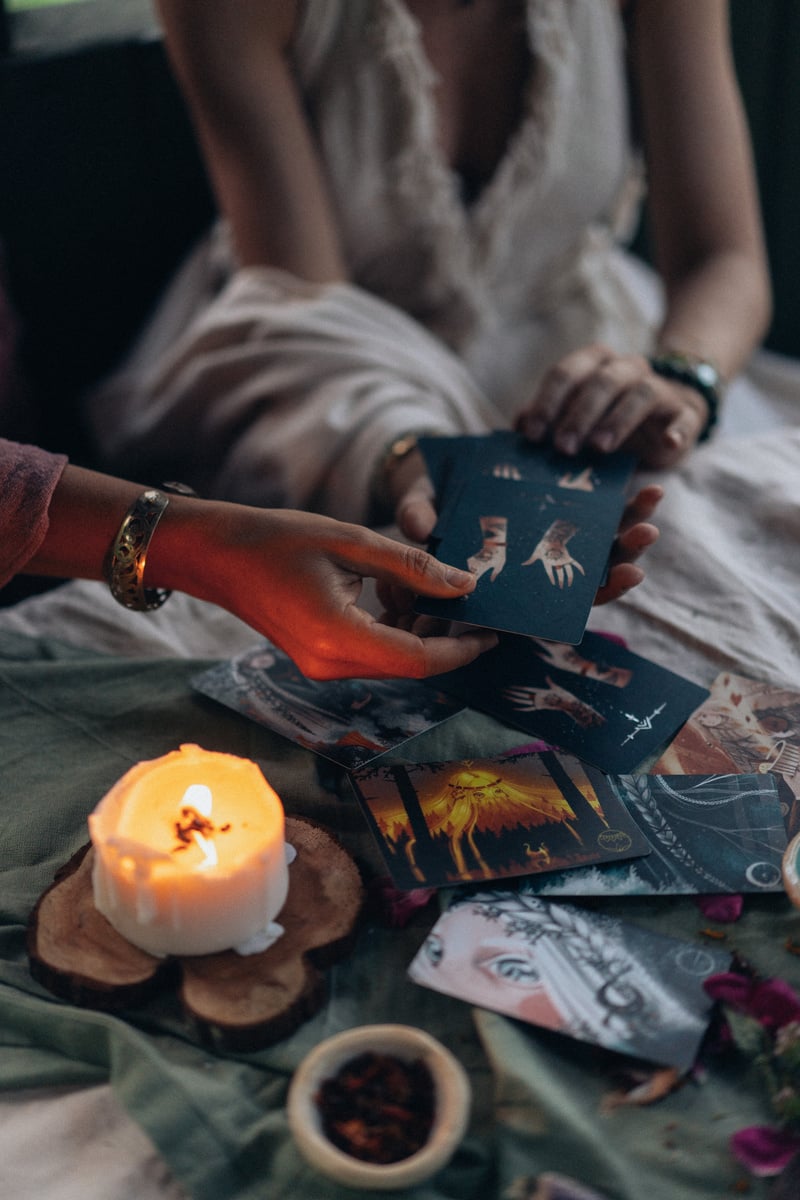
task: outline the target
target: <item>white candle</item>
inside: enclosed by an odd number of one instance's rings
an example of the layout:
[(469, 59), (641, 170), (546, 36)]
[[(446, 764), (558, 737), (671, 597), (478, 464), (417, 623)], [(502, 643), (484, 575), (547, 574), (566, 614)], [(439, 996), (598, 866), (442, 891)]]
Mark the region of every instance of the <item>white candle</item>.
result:
[(206, 751), (192, 744), (164, 756), (137, 764), (112, 787), (89, 818), (89, 830), (94, 849), (93, 888), (95, 906), (126, 940), (155, 955), (199, 955), (240, 947), (266, 933), (285, 902), (289, 884), (282, 803), (255, 763), (230, 755)]

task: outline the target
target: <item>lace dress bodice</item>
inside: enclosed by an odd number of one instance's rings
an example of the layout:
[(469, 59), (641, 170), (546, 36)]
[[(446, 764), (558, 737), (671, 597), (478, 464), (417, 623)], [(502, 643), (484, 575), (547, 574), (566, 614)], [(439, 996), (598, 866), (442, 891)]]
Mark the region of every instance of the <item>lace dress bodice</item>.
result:
[[(437, 138), (435, 77), (424, 52), (419, 25), (401, 0), (305, 0), (293, 50), (297, 73), (320, 146), (353, 282), (409, 313), (456, 351), (502, 407), (519, 403), (519, 390), (569, 343), (609, 334), (601, 315), (609, 306), (605, 265), (592, 283), (592, 259), (610, 247), (624, 222), (636, 170), (629, 141), (623, 30), (615, 0), (527, 0), (526, 22), (532, 65), (522, 120), (494, 174), (472, 206), (462, 202), (460, 177), (442, 157)], [(574, 312), (561, 336), (547, 317), (564, 304), (573, 309), (578, 300), (583, 328), (574, 330)], [(527, 352), (520, 363), (520, 326), (530, 325)], [(499, 364), (505, 364), (507, 398), (498, 387)]]

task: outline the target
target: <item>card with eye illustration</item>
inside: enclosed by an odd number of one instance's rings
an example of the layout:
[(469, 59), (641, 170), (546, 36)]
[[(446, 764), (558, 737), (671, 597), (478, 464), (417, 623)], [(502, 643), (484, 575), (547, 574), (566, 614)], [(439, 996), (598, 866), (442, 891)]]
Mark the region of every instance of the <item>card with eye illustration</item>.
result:
[(458, 891), (408, 968), (412, 981), (465, 1002), (628, 1055), (686, 1070), (692, 1066), (709, 1020), (712, 1004), (702, 985), (709, 975), (729, 969), (731, 952), (661, 934), (616, 917), (542, 899), (519, 889), (483, 889)]
[(650, 852), (650, 844), (602, 774), (574, 758), (549, 752), (456, 761), (367, 766), (349, 777), (394, 882), (401, 890), (427, 886), (447, 886), (510, 876), (557, 872), (597, 863), (613, 863)]
[(612, 456), (592, 464), (546, 455), (535, 447), (521, 448), (514, 435), (496, 435), (463, 449), (463, 463), (447, 468), (439, 453), (437, 476), (443, 483), (439, 521), (429, 548), (438, 559), (474, 572), (478, 584), (473, 594), (451, 602), (418, 597), (416, 611), (441, 618), (564, 642), (578, 643), (585, 630), (596, 590), (604, 580), (609, 555), (625, 504), (625, 491), (631, 472), (630, 456)]
[(470, 705), (612, 774), (629, 774), (665, 743), (709, 695), (708, 690), (598, 634), (589, 632), (578, 647), (530, 638), (501, 636), (499, 645), (468, 666), (436, 678), (434, 684)]

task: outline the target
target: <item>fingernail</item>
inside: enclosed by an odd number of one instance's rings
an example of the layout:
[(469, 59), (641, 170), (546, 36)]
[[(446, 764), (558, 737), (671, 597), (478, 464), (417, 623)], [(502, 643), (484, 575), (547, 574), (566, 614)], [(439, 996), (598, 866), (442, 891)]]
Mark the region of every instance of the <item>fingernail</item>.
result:
[(570, 455), (575, 454), (578, 449), (579, 443), (577, 435), (573, 433), (566, 433), (556, 437), (556, 444), (559, 450), (566, 454)]
[(446, 583), (455, 588), (462, 589), (475, 579), (472, 573), (455, 568), (447, 568), (445, 572), (445, 579)]

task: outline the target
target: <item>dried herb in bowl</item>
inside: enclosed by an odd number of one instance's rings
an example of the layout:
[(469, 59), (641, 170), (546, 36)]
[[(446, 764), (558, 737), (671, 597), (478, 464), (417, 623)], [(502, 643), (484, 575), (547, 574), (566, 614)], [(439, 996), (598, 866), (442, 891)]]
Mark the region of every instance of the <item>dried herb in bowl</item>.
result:
[(406, 1061), (395, 1056), (368, 1051), (346, 1062), (333, 1077), (323, 1081), (316, 1097), (324, 1133), (335, 1146), (359, 1160), (379, 1164), (389, 1164), (408, 1158), (424, 1146), (429, 1136), (435, 1114), (435, 1086), (429, 1069), (421, 1059)]

